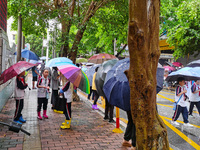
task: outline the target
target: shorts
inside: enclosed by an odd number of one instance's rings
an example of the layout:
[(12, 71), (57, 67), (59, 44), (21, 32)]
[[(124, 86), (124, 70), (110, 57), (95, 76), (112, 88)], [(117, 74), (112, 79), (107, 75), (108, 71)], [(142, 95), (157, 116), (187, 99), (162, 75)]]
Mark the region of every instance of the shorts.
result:
[(32, 82), (33, 81), (37, 81), (37, 76), (33, 76)]

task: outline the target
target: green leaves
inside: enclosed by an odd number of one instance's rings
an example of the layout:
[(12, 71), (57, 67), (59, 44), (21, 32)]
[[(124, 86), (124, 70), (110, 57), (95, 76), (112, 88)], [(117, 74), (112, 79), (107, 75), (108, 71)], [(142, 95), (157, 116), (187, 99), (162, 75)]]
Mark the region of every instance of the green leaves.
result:
[[(174, 55), (176, 58), (183, 57), (186, 55), (191, 54), (196, 54), (198, 55), (200, 51), (200, 1), (198, 0), (194, 0), (180, 1), (178, 0), (174, 1), (171, 0), (167, 1), (163, 1), (161, 7), (162, 21), (166, 23), (161, 23), (161, 30), (166, 29), (167, 29), (168, 33), (167, 35), (168, 37), (168, 41), (171, 45), (175, 46), (175, 50)], [(173, 7), (176, 6), (176, 9)]]

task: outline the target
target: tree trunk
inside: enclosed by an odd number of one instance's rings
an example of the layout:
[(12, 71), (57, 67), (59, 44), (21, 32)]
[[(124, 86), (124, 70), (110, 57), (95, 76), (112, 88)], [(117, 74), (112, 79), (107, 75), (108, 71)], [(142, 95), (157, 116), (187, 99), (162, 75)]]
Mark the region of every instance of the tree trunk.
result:
[(78, 46), (83, 36), (83, 34), (86, 28), (86, 25), (85, 25), (80, 29), (79, 29), (76, 35), (73, 45), (71, 49), (70, 58), (73, 62), (75, 65), (76, 59), (77, 54)]
[(129, 9), (129, 27), (128, 42), (130, 57), (130, 67), (128, 73), (128, 75), (131, 93), (131, 107), (132, 117), (134, 122), (136, 126), (137, 148), (139, 150), (169, 150), (169, 145), (167, 135), (167, 131), (165, 126), (162, 120), (159, 116), (156, 110), (156, 73), (158, 61), (160, 55), (159, 44), (159, 16), (160, 0), (130, 0)]
[(63, 41), (64, 45), (63, 43), (62, 55), (63, 57), (67, 57), (69, 53), (69, 36), (70, 26), (68, 25), (67, 24), (63, 19), (62, 24), (62, 37)]
[(17, 49), (17, 62), (21, 60), (21, 52), (22, 38), (22, 19), (20, 14), (18, 17), (18, 34)]

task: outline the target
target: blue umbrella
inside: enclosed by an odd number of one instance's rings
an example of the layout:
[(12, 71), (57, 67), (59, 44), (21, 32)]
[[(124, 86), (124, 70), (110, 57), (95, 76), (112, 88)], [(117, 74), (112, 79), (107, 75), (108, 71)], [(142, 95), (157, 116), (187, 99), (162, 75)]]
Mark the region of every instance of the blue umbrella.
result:
[[(22, 49), (21, 53), (21, 57), (31, 60), (39, 60), (39, 56), (33, 52), (29, 50), (23, 49)], [(16, 52), (13, 54), (15, 55), (18, 53)]]
[(51, 59), (51, 60), (47, 62), (46, 67), (57, 67), (59, 65), (60, 66), (59, 62), (60, 63), (73, 63), (72, 60), (69, 59), (65, 57), (56, 57), (58, 58)]
[(172, 72), (173, 73), (170, 73), (166, 79), (166, 81), (178, 81), (176, 80), (180, 77), (183, 77), (186, 81), (199, 80), (200, 78), (200, 67), (193, 67), (195, 68), (191, 67), (183, 67), (185, 68), (181, 68), (180, 70)]
[[(40, 56), (40, 60), (46, 60), (46, 56), (42, 56), (41, 58)], [(48, 59), (50, 59), (49, 57)]]
[[(122, 109), (126, 111), (129, 111), (130, 109), (130, 88), (128, 80), (125, 74), (124, 75), (124, 71), (128, 70), (130, 65), (130, 60), (131, 59), (127, 58), (117, 62), (107, 74), (106, 77), (103, 88), (103, 90), (109, 102), (109, 103)], [(162, 88), (163, 82), (164, 68), (160, 67), (157, 70), (157, 81), (158, 79), (157, 86), (157, 92), (161, 90)]]
[(90, 86), (92, 86), (92, 82), (93, 76), (95, 72), (95, 69), (101, 65), (102, 64), (96, 64), (94, 65), (90, 68), (86, 70), (86, 74), (89, 80), (90, 84)]

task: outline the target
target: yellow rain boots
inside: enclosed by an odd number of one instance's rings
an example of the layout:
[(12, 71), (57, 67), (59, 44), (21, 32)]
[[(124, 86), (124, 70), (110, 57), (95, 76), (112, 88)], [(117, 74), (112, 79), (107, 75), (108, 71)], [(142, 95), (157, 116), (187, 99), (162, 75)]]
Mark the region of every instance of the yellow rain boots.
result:
[(71, 120), (65, 120), (65, 121), (64, 125), (60, 126), (61, 129), (69, 129), (70, 128)]
[[(65, 125), (66, 124), (66, 120), (65, 122), (62, 122), (62, 125)], [(71, 119), (70, 120), (71, 122)]]

